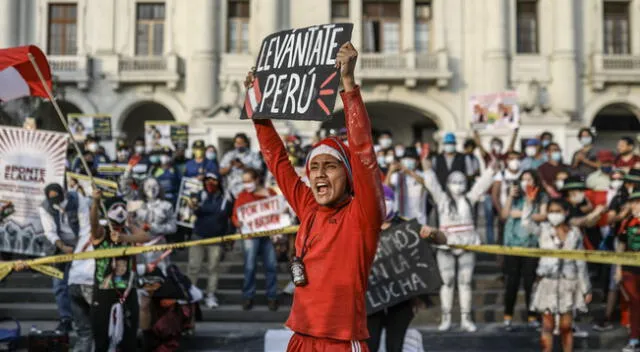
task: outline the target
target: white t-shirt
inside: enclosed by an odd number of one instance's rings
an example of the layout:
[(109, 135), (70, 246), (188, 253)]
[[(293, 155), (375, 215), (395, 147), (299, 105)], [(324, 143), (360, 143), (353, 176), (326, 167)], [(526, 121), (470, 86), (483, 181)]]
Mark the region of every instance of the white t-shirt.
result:
[(494, 178), (494, 182), (501, 182), (500, 195), (500, 200), (501, 206), (505, 206), (509, 192), (509, 187), (516, 181), (518, 181), (521, 174), (521, 171), (514, 173), (507, 168), (507, 169), (497, 173)]
[[(400, 199), (401, 192), (399, 184), (399, 177), (400, 173), (395, 173), (391, 175), (390, 182), (395, 194), (395, 206), (400, 216), (410, 219), (417, 219), (419, 223), (424, 225), (427, 221), (426, 210), (426, 190), (423, 185), (410, 176), (406, 175), (402, 175), (406, 189), (404, 193), (404, 199)], [(419, 176), (423, 176), (420, 171), (415, 171)], [(403, 211), (399, 212), (401, 208)]]

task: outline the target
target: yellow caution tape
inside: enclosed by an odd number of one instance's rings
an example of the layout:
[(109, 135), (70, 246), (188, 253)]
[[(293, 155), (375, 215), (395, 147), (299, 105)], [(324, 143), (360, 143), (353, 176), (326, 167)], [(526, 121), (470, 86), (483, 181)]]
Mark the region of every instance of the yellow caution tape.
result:
[(31, 265), (30, 268), (43, 274), (62, 280), (64, 277), (64, 273), (56, 268), (46, 265)]
[(584, 250), (566, 250), (516, 247), (512, 247), (493, 245), (450, 245), (451, 248), (461, 249), (470, 251), (488, 253), (502, 255), (531, 257), (551, 257), (563, 259), (575, 260), (598, 263), (612, 264), (634, 266), (640, 266), (640, 252), (618, 252), (606, 251)]

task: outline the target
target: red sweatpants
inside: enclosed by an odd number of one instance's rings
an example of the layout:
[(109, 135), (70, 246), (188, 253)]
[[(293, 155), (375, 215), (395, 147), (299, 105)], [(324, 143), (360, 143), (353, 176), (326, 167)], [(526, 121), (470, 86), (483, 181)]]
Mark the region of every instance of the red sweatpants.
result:
[(622, 284), (629, 297), (630, 317), (630, 327), (631, 329), (630, 338), (635, 339), (640, 338), (640, 274), (635, 274), (631, 272), (624, 271), (623, 274)]
[(291, 338), (286, 352), (370, 352), (365, 341), (344, 341), (313, 337), (305, 335), (302, 335), (295, 333)]

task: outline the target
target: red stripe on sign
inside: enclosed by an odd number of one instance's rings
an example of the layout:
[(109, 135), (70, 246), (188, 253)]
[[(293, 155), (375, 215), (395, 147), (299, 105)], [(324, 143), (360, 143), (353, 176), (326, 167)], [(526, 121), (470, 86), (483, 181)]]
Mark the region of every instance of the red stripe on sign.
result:
[(337, 72), (333, 72), (322, 84), (320, 87), (321, 88), (323, 88), (336, 76)]
[(323, 109), (326, 115), (328, 115), (330, 114), (329, 110), (322, 100), (319, 97), (317, 100), (318, 105)]
[(258, 77), (256, 76), (253, 83), (252, 87), (254, 90), (257, 104), (258, 103), (260, 103), (262, 98), (262, 96), (259, 85)]
[(244, 104), (247, 115), (250, 119), (252, 119), (253, 113), (253, 109), (252, 109), (249, 97), (249, 93), (247, 92), (245, 99), (245, 103)]
[(334, 90), (330, 89), (324, 89), (322, 90), (321, 90), (319, 94), (322, 96), (327, 95), (332, 95), (334, 92)]

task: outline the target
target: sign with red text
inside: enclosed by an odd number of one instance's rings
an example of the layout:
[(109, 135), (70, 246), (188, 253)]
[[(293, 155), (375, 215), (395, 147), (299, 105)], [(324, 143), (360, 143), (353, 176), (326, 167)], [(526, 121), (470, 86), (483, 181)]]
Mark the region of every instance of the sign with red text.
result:
[(64, 184), (65, 168), (68, 135), (61, 133), (8, 127), (0, 127), (0, 198), (14, 203), (15, 212), (0, 224), (0, 251), (42, 256), (50, 253), (51, 245), (44, 237), (38, 209), (45, 198), (44, 189), (50, 183)]
[(283, 196), (278, 195), (245, 204), (237, 208), (237, 217), (242, 225), (241, 230), (242, 234), (247, 233), (275, 230), (292, 225), (292, 219), (287, 202)]
[(335, 66), (337, 53), (340, 47), (350, 40), (353, 24), (337, 23), (283, 31), (269, 35), (263, 40), (255, 67), (255, 80), (253, 86), (247, 90), (241, 119), (260, 119), (264, 118), (294, 120), (314, 120), (325, 121), (331, 118), (340, 82), (339, 70)]

